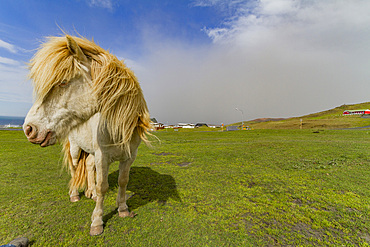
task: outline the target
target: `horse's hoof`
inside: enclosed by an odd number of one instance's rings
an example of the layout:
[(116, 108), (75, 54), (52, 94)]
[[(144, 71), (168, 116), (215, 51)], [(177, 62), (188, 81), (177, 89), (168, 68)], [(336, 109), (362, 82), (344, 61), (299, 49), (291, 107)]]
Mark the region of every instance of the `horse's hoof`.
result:
[(130, 211), (127, 210), (119, 212), (119, 217), (126, 218), (124, 217), (129, 217), (134, 218), (137, 214), (133, 212), (128, 212)]
[(103, 232), (103, 226), (93, 226), (95, 227), (91, 227), (90, 231), (90, 235), (92, 236), (96, 236), (102, 234)]
[(85, 197), (88, 198), (92, 198), (92, 193), (88, 191), (85, 191)]
[(123, 217), (122, 218), (129, 216), (130, 212), (127, 210), (119, 212), (119, 217)]
[(80, 198), (77, 194), (77, 196), (71, 196), (70, 198), (70, 202), (76, 202), (80, 200)]

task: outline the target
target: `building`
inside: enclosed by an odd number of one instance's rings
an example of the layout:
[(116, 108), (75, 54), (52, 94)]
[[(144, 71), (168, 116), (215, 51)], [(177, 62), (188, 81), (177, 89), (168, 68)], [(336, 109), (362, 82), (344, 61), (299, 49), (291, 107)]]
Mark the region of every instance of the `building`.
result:
[(161, 123), (152, 123), (152, 125), (155, 130), (163, 129), (166, 127)]
[(195, 125), (191, 123), (178, 123), (177, 127), (180, 128), (194, 128)]
[(362, 109), (360, 110), (345, 110), (343, 113), (343, 115), (370, 115), (370, 110), (368, 109)]
[(195, 124), (196, 129), (197, 128), (202, 127), (207, 127), (209, 126), (205, 123), (199, 123)]

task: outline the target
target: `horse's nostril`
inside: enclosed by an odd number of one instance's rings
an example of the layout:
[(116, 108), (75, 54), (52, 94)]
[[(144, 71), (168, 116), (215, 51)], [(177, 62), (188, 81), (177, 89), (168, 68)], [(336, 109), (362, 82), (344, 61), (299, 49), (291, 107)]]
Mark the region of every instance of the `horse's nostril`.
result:
[(27, 125), (24, 131), (26, 136), (28, 137), (26, 138), (32, 138), (36, 133), (36, 129), (30, 125)]
[(32, 131), (32, 127), (28, 125), (27, 125), (24, 131), (26, 136), (29, 137)]

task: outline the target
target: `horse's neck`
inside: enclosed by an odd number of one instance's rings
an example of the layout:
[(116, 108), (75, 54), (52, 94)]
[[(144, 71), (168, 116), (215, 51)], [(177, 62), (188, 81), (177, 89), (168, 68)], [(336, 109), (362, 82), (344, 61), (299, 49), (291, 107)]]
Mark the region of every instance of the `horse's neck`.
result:
[(91, 154), (95, 154), (94, 153), (98, 147), (98, 140), (97, 142), (98, 135), (98, 131), (100, 119), (100, 114), (98, 113), (94, 115), (90, 118), (90, 119), (84, 122), (72, 130), (69, 135), (69, 141), (72, 142), (80, 147), (86, 152)]

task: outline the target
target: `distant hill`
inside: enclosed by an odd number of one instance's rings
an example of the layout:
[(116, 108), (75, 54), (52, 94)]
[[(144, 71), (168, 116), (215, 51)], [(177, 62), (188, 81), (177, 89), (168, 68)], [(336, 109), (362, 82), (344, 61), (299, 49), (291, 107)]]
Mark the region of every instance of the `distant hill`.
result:
[(280, 121), (288, 119), (286, 118), (260, 118), (250, 121), (256, 123), (264, 122), (275, 121)]
[[(343, 111), (347, 110), (366, 109), (370, 109), (370, 101), (365, 103), (356, 104), (348, 105), (342, 105), (332, 109), (320, 112), (298, 117), (286, 118), (263, 118), (257, 119), (250, 121), (244, 122), (245, 126), (248, 126), (254, 129), (299, 129), (302, 121), (302, 129), (329, 129), (352, 128), (370, 126), (370, 118), (363, 117), (359, 115), (353, 116), (343, 116)], [(240, 125), (240, 122), (232, 125)]]

